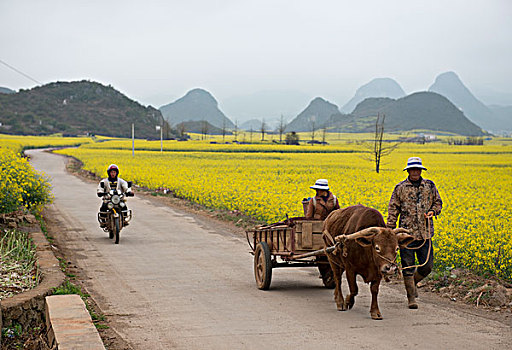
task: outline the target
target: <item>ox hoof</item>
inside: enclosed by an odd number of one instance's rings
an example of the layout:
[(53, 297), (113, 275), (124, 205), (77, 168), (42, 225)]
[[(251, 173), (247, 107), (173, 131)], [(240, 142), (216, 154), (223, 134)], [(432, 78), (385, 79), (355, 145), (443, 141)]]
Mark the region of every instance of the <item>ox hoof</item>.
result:
[(347, 298), (347, 299), (344, 304), (345, 309), (349, 310), (350, 308), (351, 310), (355, 303), (355, 297), (351, 297)]
[(337, 308), (338, 311), (345, 311), (349, 310), (344, 306), (346, 305), (338, 305)]
[(382, 320), (383, 318), (380, 312), (371, 312), (371, 318), (375, 320)]
[(418, 309), (418, 304), (415, 302), (411, 303), (408, 303), (408, 308), (411, 309)]
[(343, 307), (345, 309), (343, 310), (348, 310), (352, 309), (352, 308), (354, 304), (355, 303), (345, 303)]

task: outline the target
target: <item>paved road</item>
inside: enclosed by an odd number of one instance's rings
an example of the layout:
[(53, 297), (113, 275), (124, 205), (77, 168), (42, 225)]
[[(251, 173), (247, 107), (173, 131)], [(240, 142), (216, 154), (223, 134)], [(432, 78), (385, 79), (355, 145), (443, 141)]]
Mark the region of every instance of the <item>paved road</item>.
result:
[(353, 310), (346, 312), (336, 311), (331, 290), (324, 289), (314, 268), (275, 269), (270, 291), (260, 291), (255, 287), (251, 258), (245, 238), (215, 227), (207, 222), (181, 211), (159, 205), (138, 197), (130, 198), (128, 205), (135, 212), (132, 224), (121, 232), (121, 242), (116, 246), (98, 226), (95, 215), (100, 203), (95, 194), (95, 186), (66, 173), (64, 157), (30, 150), (33, 166), (51, 177), (55, 198), (53, 209), (57, 219), (65, 225), (62, 231), (68, 247), (76, 256), (77, 265), (84, 269), (89, 279), (87, 287), (105, 314), (109, 315), (117, 332), (136, 349), (266, 349), (270, 348), (333, 349), (393, 349), (417, 347), (423, 349), (512, 349), (512, 333), (510, 327), (456, 310), (420, 301), (419, 311), (406, 309), (405, 293), (382, 285), (379, 299), (384, 321), (372, 321), (369, 316), (370, 295), (368, 286), (363, 284)]

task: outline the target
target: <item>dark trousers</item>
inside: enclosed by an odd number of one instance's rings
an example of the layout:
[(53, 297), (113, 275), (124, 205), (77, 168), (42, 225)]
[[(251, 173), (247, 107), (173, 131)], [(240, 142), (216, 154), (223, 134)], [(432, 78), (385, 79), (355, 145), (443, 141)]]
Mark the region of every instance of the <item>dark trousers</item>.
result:
[[(402, 266), (403, 270), (402, 271), (404, 276), (412, 276), (417, 268), (418, 273), (424, 277), (428, 276), (432, 270), (434, 257), (434, 250), (432, 244), (432, 239), (426, 240), (416, 240), (407, 246), (415, 249), (400, 248), (400, 253)], [(416, 268), (411, 268), (403, 269), (406, 267), (416, 265), (415, 258), (419, 259), (417, 264), (422, 265), (428, 260), (428, 262), (423, 266)]]

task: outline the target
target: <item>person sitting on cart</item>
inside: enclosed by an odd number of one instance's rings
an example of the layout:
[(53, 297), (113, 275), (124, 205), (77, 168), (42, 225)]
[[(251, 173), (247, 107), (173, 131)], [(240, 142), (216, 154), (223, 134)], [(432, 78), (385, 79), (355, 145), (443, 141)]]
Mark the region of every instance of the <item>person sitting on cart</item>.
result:
[(318, 179), (313, 186), (310, 186), (311, 189), (315, 189), (316, 193), (315, 197), (311, 198), (308, 204), (305, 217), (308, 219), (312, 219), (323, 220), (333, 211), (340, 208), (338, 201), (335, 195), (330, 192), (327, 179)]

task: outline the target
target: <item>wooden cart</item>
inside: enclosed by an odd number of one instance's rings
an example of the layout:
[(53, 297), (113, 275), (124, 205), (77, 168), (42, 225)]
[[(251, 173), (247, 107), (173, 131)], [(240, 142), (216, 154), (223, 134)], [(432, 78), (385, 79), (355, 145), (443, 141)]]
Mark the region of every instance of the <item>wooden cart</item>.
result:
[[(322, 234), (323, 221), (319, 220), (307, 220), (303, 218), (293, 218), (285, 221), (265, 226), (261, 226), (251, 230), (246, 231), (247, 240), (252, 250), (254, 257), (254, 272), (256, 283), (259, 289), (265, 290), (269, 289), (272, 277), (272, 269), (282, 267), (294, 267), (317, 266), (321, 275), (324, 285), (328, 288), (334, 288), (334, 282), (331, 269), (325, 254), (324, 245)], [(331, 251), (335, 247), (331, 247), (326, 250)]]

